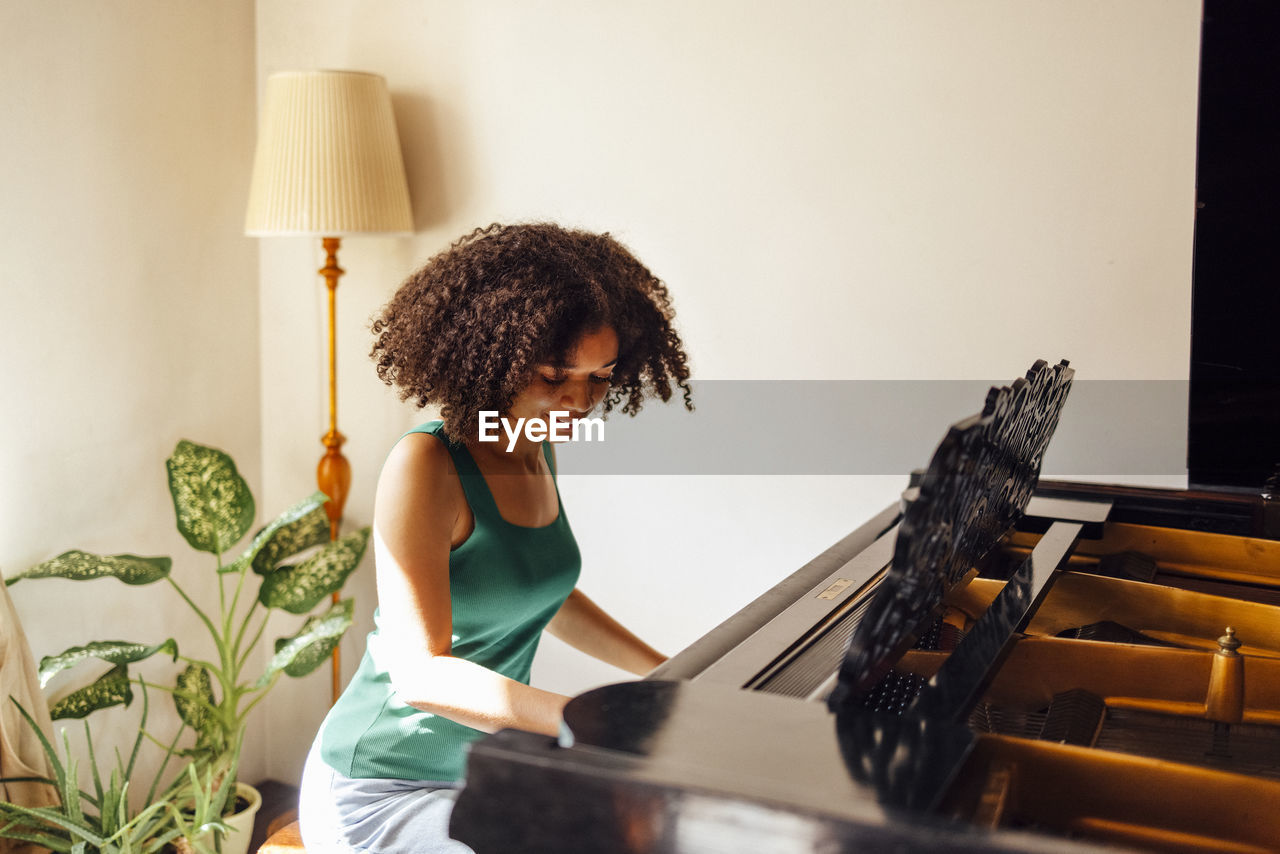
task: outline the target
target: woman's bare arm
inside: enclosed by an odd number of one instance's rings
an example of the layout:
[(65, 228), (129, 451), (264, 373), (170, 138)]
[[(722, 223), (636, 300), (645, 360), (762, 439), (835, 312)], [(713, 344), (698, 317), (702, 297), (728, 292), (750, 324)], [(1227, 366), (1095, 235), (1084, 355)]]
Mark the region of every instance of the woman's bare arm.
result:
[(506, 727), (556, 735), (567, 697), (528, 686), (482, 666), (453, 656), (448, 561), (453, 532), (463, 514), (466, 499), (446, 448), (438, 439), (425, 434), (413, 434), (400, 441), (390, 454), (379, 479), (374, 514), (374, 541), (381, 638), (393, 687), (403, 702), (488, 733)]
[(644, 675), (665, 661), (666, 657), (655, 650), (619, 623), (579, 590), (575, 588), (547, 627), (552, 634), (579, 650), (600, 660), (638, 675)]

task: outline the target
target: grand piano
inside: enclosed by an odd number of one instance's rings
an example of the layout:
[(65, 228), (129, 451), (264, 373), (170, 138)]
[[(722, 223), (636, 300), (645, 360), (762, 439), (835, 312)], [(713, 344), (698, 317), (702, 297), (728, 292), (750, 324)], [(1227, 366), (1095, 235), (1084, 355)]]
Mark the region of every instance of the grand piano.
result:
[(559, 739), (507, 729), (474, 743), (450, 831), (479, 852), (830, 852), (864, 850), (1261, 852), (1280, 848), (1280, 507), (1271, 493), (1144, 489), (1039, 480), (1040, 464), (1070, 390), (1073, 370), (1066, 362), (1037, 364), (1009, 386), (991, 389), (979, 412), (954, 424), (898, 502), (874, 517), (643, 680), (606, 686), (571, 700)]

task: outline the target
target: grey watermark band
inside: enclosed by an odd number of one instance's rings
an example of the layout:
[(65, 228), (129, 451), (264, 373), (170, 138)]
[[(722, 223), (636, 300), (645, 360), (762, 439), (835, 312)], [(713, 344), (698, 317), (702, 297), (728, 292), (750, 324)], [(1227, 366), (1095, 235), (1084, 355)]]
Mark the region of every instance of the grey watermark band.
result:
[[(557, 443), (558, 464), (561, 474), (860, 475), (904, 474), (927, 466), (934, 450), (950, 425), (980, 412), (991, 382), (950, 380), (800, 381), (715, 380), (694, 382), (695, 413), (687, 412), (676, 397), (671, 402), (649, 401), (635, 418), (615, 412), (606, 417), (607, 441)], [(1042, 476), (1185, 475), (1189, 383), (1175, 380), (1075, 380), (1045, 459)]]

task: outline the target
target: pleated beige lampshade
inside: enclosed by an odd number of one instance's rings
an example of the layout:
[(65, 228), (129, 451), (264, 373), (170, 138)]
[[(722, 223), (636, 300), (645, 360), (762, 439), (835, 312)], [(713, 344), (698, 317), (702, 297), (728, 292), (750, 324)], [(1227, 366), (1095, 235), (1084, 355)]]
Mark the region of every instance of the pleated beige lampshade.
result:
[(290, 235), (335, 236), (365, 232), (410, 233), (413, 225), (405, 172), (387, 85), (382, 76), (360, 71), (277, 72), (267, 79), (245, 225), (248, 235)]

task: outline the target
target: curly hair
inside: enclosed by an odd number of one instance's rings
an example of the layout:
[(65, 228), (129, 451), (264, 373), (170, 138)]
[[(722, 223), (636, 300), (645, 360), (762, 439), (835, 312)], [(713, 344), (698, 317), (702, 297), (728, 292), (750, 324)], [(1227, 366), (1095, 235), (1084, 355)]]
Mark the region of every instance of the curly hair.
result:
[(535, 365), (562, 363), (582, 335), (608, 325), (618, 333), (619, 354), (602, 410), (637, 414), (646, 395), (669, 401), (673, 385), (681, 388), (686, 409), (693, 410), (687, 357), (672, 323), (673, 311), (666, 286), (611, 236), (541, 224), (491, 225), (464, 236), (411, 275), (373, 321), (374, 345), (370, 355), (383, 382), (397, 389), (401, 400), (413, 399), (417, 407), (440, 404), (447, 434), (456, 441), (477, 433), (480, 410), (506, 411), (518, 393), (533, 380)]

